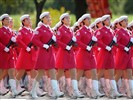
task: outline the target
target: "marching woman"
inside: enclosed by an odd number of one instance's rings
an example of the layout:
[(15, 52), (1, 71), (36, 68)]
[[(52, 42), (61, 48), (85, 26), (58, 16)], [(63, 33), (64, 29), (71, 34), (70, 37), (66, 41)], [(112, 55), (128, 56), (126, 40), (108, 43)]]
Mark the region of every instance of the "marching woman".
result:
[(32, 40), (33, 44), (34, 44), (39, 47), (37, 60), (35, 67), (35, 69), (36, 69), (38, 73), (33, 83), (32, 89), (30, 93), (33, 98), (37, 98), (36, 91), (36, 89), (38, 85), (38, 83), (41, 78), (44, 74), (44, 71), (47, 70), (48, 70), (50, 78), (51, 78), (51, 84), (53, 91), (53, 96), (57, 97), (61, 97), (65, 94), (61, 92), (60, 91), (56, 78), (55, 63), (54, 53), (52, 47), (52, 43), (54, 43), (49, 41), (53, 41), (56, 42), (56, 37), (52, 34), (54, 34), (51, 30), (49, 26), (51, 20), (50, 15), (50, 13), (49, 12), (45, 12), (40, 15), (40, 18), (43, 24), (42, 23), (41, 27), (36, 30), (36, 34), (34, 36)]
[[(31, 20), (29, 15), (28, 14), (24, 14), (26, 15), (21, 16), (20, 21), (21, 19), (22, 26), (20, 30), (19, 31), (17, 38), (17, 42), (19, 46), (20, 50), (18, 58), (16, 65), (17, 73), (16, 77), (17, 83), (19, 90), (20, 92), (20, 89), (22, 93), (24, 90), (24, 88), (21, 88), (20, 83), (20, 81), (27, 71), (29, 72), (31, 79), (32, 81), (36, 75), (36, 73), (34, 69), (37, 57), (37, 49), (31, 42), (31, 40), (34, 34), (33, 35), (33, 30), (31, 28)], [(43, 94), (39, 93), (39, 88), (37, 88), (37, 94), (41, 96), (44, 95), (43, 93), (41, 93)]]
[(73, 42), (75, 41), (76, 43), (76, 37), (74, 37), (72, 32), (70, 28), (70, 17), (68, 13), (65, 13), (60, 16), (60, 21), (61, 21), (63, 25), (59, 28), (57, 35), (57, 43), (59, 47), (56, 57), (56, 61), (57, 73), (57, 79), (61, 79), (60, 78), (64, 73), (65, 70), (69, 70), (72, 82), (73, 94), (73, 96), (77, 98), (81, 98), (85, 96), (81, 94), (78, 88), (78, 83), (76, 77), (76, 68), (75, 61), (74, 52), (72, 46), (72, 40)]
[(107, 76), (109, 77), (106, 77), (106, 81), (104, 82), (108, 83), (108, 87), (109, 95), (110, 98), (114, 98), (122, 96), (122, 95), (118, 93), (115, 79), (114, 78), (114, 66), (115, 68), (113, 54), (112, 50), (113, 44), (112, 42), (116, 43), (116, 37), (114, 37), (112, 32), (110, 28), (110, 15), (105, 15), (103, 16), (102, 17), (102, 21), (104, 26), (100, 29), (99, 30), (96, 34), (96, 35), (98, 39), (98, 46), (102, 49), (99, 52), (97, 60), (98, 74), (98, 79), (102, 78), (103, 76), (105, 77), (104, 73), (105, 73), (106, 70), (107, 72)]
[(13, 49), (13, 45), (16, 41), (16, 39), (13, 35), (10, 29), (9, 28), (9, 24), (10, 24), (9, 22), (10, 18), (9, 20), (9, 16), (8, 14), (4, 14), (1, 16), (2, 26), (0, 29), (0, 80), (5, 77), (5, 74), (6, 76), (8, 72), (9, 78), (9, 84), (11, 88), (12, 96), (13, 97), (17, 97), (15, 96), (19, 94), (18, 93), (16, 89), (16, 83), (14, 74), (15, 70), (14, 60), (13, 55), (14, 57), (13, 52), (14, 52)]
[[(96, 43), (97, 39), (95, 36), (93, 36), (89, 27), (91, 19), (90, 14), (84, 14), (81, 18), (84, 26), (80, 28), (77, 32), (77, 36), (76, 34), (78, 46), (79, 47), (78, 52), (76, 56), (77, 67), (78, 71), (77, 75), (78, 79), (84, 75), (84, 73), (87, 80), (86, 85), (87, 83), (87, 87), (91, 87), (89, 93), (90, 91), (90, 96), (93, 98), (98, 98), (96, 97), (100, 96), (98, 97), (105, 96), (99, 92), (98, 84), (97, 75), (96, 68), (96, 64), (93, 54), (92, 46), (94, 46), (90, 43), (93, 41), (95, 41)], [(92, 86), (88, 86), (89, 80), (91, 76), (92, 82)]]
[(117, 47), (118, 47), (116, 55), (116, 74), (115, 78), (117, 82), (123, 74), (124, 73), (126, 73), (126, 77), (123, 78), (125, 78), (125, 81), (127, 77), (128, 83), (126, 86), (127, 90), (126, 93), (127, 91), (127, 95), (129, 98), (133, 98), (133, 86), (132, 71), (132, 61), (131, 59), (132, 55), (131, 48), (129, 44), (129, 43), (133, 43), (133, 37), (132, 39), (131, 35), (127, 29), (128, 21), (128, 17), (126, 16), (121, 16), (119, 19), (119, 23), (122, 28), (120, 29), (116, 32), (117, 40)]

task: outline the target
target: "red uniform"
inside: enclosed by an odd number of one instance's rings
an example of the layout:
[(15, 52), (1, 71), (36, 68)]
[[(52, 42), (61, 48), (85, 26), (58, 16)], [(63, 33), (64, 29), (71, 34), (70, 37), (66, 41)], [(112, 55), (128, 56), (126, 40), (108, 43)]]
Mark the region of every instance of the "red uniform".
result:
[(130, 40), (130, 35), (127, 30), (126, 30), (122, 28), (118, 31), (117, 31), (116, 35), (117, 37), (117, 41), (118, 47), (116, 55), (116, 69), (123, 69), (124, 70), (125, 69), (132, 68), (132, 63), (131, 58), (132, 54), (131, 56), (131, 49), (130, 49), (128, 54), (124, 49)]
[(89, 29), (87, 29), (84, 25), (78, 32), (76, 38), (77, 36), (77, 42), (80, 49), (79, 48), (78, 52), (76, 56), (77, 68), (78, 69), (88, 70), (96, 68), (96, 64), (93, 54), (93, 50), (90, 51), (90, 52), (86, 50), (87, 47), (89, 43), (92, 39), (92, 35)]
[(13, 53), (13, 49), (11, 45), (10, 47), (10, 51), (9, 52), (5, 52), (4, 49), (11, 39), (11, 38), (13, 35), (11, 31), (10, 32), (9, 28), (2, 27), (1, 29), (0, 27), (0, 69), (5, 69), (14, 68), (14, 64)]
[(114, 61), (112, 49), (110, 52), (106, 50), (106, 46), (108, 46), (111, 42), (113, 39), (113, 35), (110, 29), (106, 27), (102, 27), (101, 30), (100, 28), (96, 35), (98, 39), (98, 46), (102, 48), (101, 49), (99, 52), (97, 60), (97, 65), (98, 69), (110, 69), (114, 68)]
[(55, 68), (55, 62), (54, 53), (52, 47), (49, 47), (49, 48), (47, 51), (44, 47), (43, 49), (43, 45), (48, 43), (48, 41), (52, 38), (53, 34), (53, 32), (47, 27), (43, 25), (41, 27), (37, 29), (38, 34), (35, 34), (32, 40), (32, 41), (35, 45), (39, 47), (37, 61), (35, 67), (35, 69), (50, 69)]
[(32, 30), (25, 27), (24, 27), (20, 30), (19, 31), (17, 38), (17, 42), (20, 48), (20, 50), (16, 66), (16, 69), (21, 69), (30, 70), (34, 68), (36, 60), (36, 55), (37, 57), (36, 53), (36, 49), (35, 51), (34, 47), (31, 47), (31, 51), (29, 52), (26, 51), (26, 49), (28, 46), (28, 45), (31, 41), (31, 39), (33, 35), (33, 31)]
[(60, 69), (67, 69), (76, 68), (75, 61), (74, 52), (72, 47), (71, 50), (69, 52), (65, 49), (67, 45), (70, 41), (72, 39), (73, 35), (72, 30), (71, 32), (70, 28), (65, 27), (67, 26), (62, 25), (59, 29), (57, 35), (57, 42), (59, 46), (59, 47), (56, 57), (56, 67)]

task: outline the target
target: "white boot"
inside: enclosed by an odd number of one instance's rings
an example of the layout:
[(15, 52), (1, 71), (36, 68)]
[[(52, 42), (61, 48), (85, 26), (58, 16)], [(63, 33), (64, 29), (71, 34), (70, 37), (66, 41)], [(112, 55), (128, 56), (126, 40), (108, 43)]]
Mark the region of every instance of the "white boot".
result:
[(129, 81), (129, 85), (132, 97), (133, 97), (133, 80), (127, 80)]
[(47, 93), (48, 92), (44, 92), (42, 89), (38, 88), (37, 87), (37, 91), (35, 92), (37, 92), (37, 96), (42, 97), (46, 95)]
[(78, 88), (78, 84), (77, 80), (72, 80), (72, 86), (74, 91), (73, 92), (73, 96), (77, 98), (83, 98), (85, 96), (83, 95), (82, 95)]
[[(97, 95), (96, 90), (92, 87), (94, 87), (94, 82), (93, 84), (92, 79), (86, 79), (86, 82), (87, 86), (86, 91), (88, 96), (93, 99), (97, 99), (98, 96)], [(91, 80), (91, 81), (90, 82), (90, 80)]]
[(79, 90), (84, 94), (86, 94), (86, 78), (85, 77), (81, 77), (79, 81), (79, 85), (78, 83), (79, 87)]
[(43, 77), (44, 84), (43, 85), (43, 89), (46, 93), (47, 89), (47, 82), (48, 78), (45, 74)]
[(51, 79), (49, 78), (47, 78), (47, 85), (46, 85), (48, 94), (49, 96), (53, 96), (52, 93), (53, 95), (52, 91), (53, 92), (51, 84)]
[(38, 98), (36, 91), (37, 85), (38, 83), (39, 85), (38, 81), (34, 80), (33, 83), (32, 88), (30, 92), (30, 95), (33, 96), (31, 97), (35, 99)]
[(109, 92), (108, 98), (109, 97), (111, 99), (116, 99), (115, 92), (115, 91), (112, 87)]
[[(125, 81), (124, 79), (121, 79), (121, 85), (118, 85), (119, 92), (125, 96), (126, 96), (126, 89), (125, 89), (126, 88)], [(119, 82), (119, 81), (118, 81)], [(118, 83), (119, 84), (119, 83)]]
[(46, 95), (46, 91), (45, 93), (42, 89), (39, 88), (39, 84), (37, 84), (36, 89), (37, 96), (41, 97)]
[(108, 95), (109, 97), (109, 93), (111, 89), (110, 82), (110, 80), (109, 79), (105, 79), (105, 87), (103, 89), (107, 97)]
[(100, 93), (105, 94), (106, 95), (104, 91), (105, 86), (106, 88), (105, 79), (104, 78), (100, 78), (99, 83), (99, 89)]
[(99, 85), (98, 87), (98, 81), (96, 80), (92, 80), (92, 88), (95, 90), (98, 97), (103, 97), (105, 95), (99, 92), (99, 87), (98, 89)]
[(11, 88), (12, 93), (12, 97), (15, 98), (18, 94), (16, 87), (16, 80), (12, 79), (9, 79), (9, 84)]
[(53, 91), (53, 96), (59, 97), (63, 97), (64, 95), (64, 93), (62, 92), (60, 92), (59, 86), (57, 82), (57, 80), (53, 80), (52, 78), (51, 83)]
[(9, 90), (5, 88), (4, 84), (4, 80), (1, 80), (0, 83), (0, 95), (6, 95), (9, 91)]
[(59, 81), (59, 86), (61, 91), (64, 92), (65, 92), (65, 76), (63, 76), (59, 79), (58, 83)]
[(128, 98), (132, 99), (132, 94), (130, 88), (128, 79), (124, 79), (125, 84), (126, 88), (125, 87), (126, 93)]
[(72, 85), (71, 78), (66, 78), (65, 81), (66, 84), (65, 89), (65, 93), (69, 95), (71, 97), (73, 94), (73, 90)]
[(25, 90), (25, 88), (21, 88), (20, 83), (21, 82), (17, 80), (17, 87), (18, 95), (21, 95)]
[(85, 88), (87, 96), (89, 96), (91, 98), (92, 97), (91, 94), (92, 84), (92, 80), (91, 79), (87, 79), (86, 77), (86, 88)]
[(110, 80), (111, 87), (115, 90), (115, 96), (118, 97), (122, 97), (123, 95), (118, 92), (116, 82), (115, 80)]

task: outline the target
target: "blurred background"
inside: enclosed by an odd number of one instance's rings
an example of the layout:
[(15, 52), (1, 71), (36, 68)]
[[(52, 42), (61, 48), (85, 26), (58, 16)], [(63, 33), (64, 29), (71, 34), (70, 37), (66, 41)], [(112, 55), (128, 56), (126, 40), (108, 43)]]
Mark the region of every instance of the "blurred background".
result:
[[(122, 16), (120, 15), (125, 15), (129, 16), (129, 21), (132, 21), (133, 11), (133, 0), (0, 0), (0, 15), (4, 14), (2, 13), (7, 13), (13, 18), (14, 22), (14, 29), (18, 30), (20, 26), (20, 19), (21, 15), (26, 14), (30, 14), (33, 26), (34, 29), (39, 21), (39, 16), (42, 12), (47, 11), (48, 11), (51, 13), (52, 21), (52, 28), (59, 20), (59, 18), (61, 14), (66, 12), (70, 13), (71, 17), (71, 25), (73, 25), (77, 20), (77, 19), (85, 13), (90, 13), (92, 17), (92, 22), (96, 19), (94, 18), (100, 17), (105, 14), (110, 14), (112, 17), (112, 21), (116, 18)], [(0, 25), (1, 27), (1, 23)]]

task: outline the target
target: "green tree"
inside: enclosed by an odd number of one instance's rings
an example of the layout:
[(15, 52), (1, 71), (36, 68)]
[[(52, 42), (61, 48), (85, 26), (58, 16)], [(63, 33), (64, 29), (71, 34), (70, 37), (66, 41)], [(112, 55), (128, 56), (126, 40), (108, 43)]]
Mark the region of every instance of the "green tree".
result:
[(42, 12), (44, 4), (45, 4), (46, 0), (34, 0), (34, 1), (36, 8), (36, 25), (37, 27), (37, 23), (39, 22), (39, 17)]
[(133, 0), (126, 0), (125, 4), (124, 5), (124, 12), (128, 14), (133, 14)]

